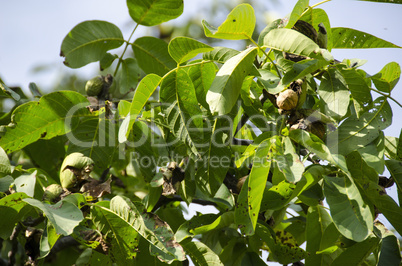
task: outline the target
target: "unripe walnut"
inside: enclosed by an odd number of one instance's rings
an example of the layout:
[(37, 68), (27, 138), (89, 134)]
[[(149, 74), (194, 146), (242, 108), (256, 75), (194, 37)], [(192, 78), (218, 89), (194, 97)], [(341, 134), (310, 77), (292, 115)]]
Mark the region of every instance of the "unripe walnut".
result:
[(296, 108), (298, 101), (298, 94), (294, 91), (291, 89), (287, 89), (279, 94), (276, 100), (276, 101), (278, 108), (285, 110), (291, 110), (295, 108)]
[(60, 181), (63, 188), (69, 189), (74, 187), (79, 181), (83, 179), (87, 179), (92, 170), (93, 170), (94, 162), (91, 158), (84, 156), (82, 153), (77, 152), (70, 154), (64, 159), (60, 172)]
[(97, 96), (102, 92), (104, 85), (104, 78), (101, 76), (97, 76), (87, 81), (85, 88), (85, 90), (88, 96)]
[(58, 184), (50, 184), (45, 190), (43, 196), (43, 200), (46, 200), (52, 202), (58, 201), (57, 200), (62, 193), (63, 192), (63, 188)]

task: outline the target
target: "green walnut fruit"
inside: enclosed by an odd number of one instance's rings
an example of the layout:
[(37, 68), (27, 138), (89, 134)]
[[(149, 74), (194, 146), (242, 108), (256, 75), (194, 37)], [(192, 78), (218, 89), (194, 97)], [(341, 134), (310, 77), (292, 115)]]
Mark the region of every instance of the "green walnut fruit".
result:
[(278, 96), (276, 100), (276, 103), (279, 109), (288, 110), (292, 110), (296, 108), (298, 103), (298, 99), (299, 97), (297, 93), (291, 89), (286, 89), (285, 91), (281, 92)]
[(81, 153), (77, 152), (68, 155), (64, 160), (60, 172), (60, 180), (62, 187), (68, 189), (73, 187), (80, 181), (88, 178), (93, 169), (94, 161), (90, 158)]
[(87, 81), (85, 88), (86, 94), (89, 96), (98, 96), (102, 92), (105, 82), (103, 77), (101, 76), (97, 76)]
[(55, 202), (63, 192), (63, 188), (58, 184), (50, 184), (45, 190), (43, 196), (43, 200), (45, 200), (51, 202)]

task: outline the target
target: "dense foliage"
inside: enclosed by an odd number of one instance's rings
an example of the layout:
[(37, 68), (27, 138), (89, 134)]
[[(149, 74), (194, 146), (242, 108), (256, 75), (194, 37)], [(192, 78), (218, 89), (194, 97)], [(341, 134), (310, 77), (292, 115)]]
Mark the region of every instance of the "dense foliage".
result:
[[(402, 142), (398, 138), (385, 136), (383, 130), (392, 124), (392, 111), (388, 101), (396, 101), (391, 95), (401, 73), (399, 63), (391, 62), (372, 77), (360, 68), (365, 60), (354, 59), (336, 60), (331, 54), (332, 49), (383, 48), (402, 48), (367, 33), (348, 28), (332, 28), (326, 12), (317, 7), (329, 0), (310, 6), (309, 0), (299, 0), (288, 18), (275, 20), (256, 35), (254, 8), (248, 4), (241, 4), (234, 8), (218, 28), (202, 21), (205, 37), (228, 40), (245, 40), (250, 44), (241, 51), (223, 47), (214, 47), (185, 36), (171, 39), (168, 43), (156, 37), (125, 38), (118, 27), (107, 21), (84, 21), (73, 28), (62, 41), (61, 54), (67, 67), (78, 68), (98, 61), (102, 75), (89, 80), (85, 87), (86, 96), (72, 90), (58, 91), (43, 95), (33, 82), (29, 85), (34, 98), (28, 98), (19, 88), (9, 88), (1, 81), (0, 97), (14, 99), (15, 107), (0, 117), (0, 264), (105, 265), (130, 265), (187, 264), (189, 258), (196, 265), (267, 265), (263, 255), (281, 264), (302, 263), (309, 265), (401, 265), (401, 256), (398, 237), (376, 219), (381, 212), (397, 232), (402, 235), (402, 210), (399, 203), (387, 195), (385, 188), (395, 186), (400, 196), (402, 192)], [(155, 26), (180, 16), (183, 11), (183, 0), (127, 0), (128, 13), (138, 26)], [(184, 204), (209, 205), (217, 210), (217, 214), (199, 214), (186, 221)], [(111, 51), (120, 47), (124, 48), (119, 56)], [(391, 177), (382, 176), (386, 168)], [(131, 102), (123, 99), (128, 95), (132, 96)]]

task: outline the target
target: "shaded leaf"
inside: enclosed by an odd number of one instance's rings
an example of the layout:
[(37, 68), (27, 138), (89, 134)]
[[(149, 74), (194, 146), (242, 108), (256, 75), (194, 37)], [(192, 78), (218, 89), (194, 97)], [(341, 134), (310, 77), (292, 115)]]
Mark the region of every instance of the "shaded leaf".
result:
[(324, 192), (330, 209), (331, 215), (336, 226), (341, 234), (350, 239), (360, 242), (366, 239), (371, 231), (373, 230), (373, 217), (369, 208), (364, 202), (356, 185), (346, 176), (336, 176), (338, 177), (324, 176)]
[(362, 264), (365, 260), (378, 246), (380, 239), (373, 234), (365, 240), (350, 247), (349, 247), (336, 258), (331, 265), (341, 266), (348, 265), (358, 265)]
[(169, 42), (168, 49), (169, 53), (174, 60), (179, 64), (180, 64), (190, 59), (201, 53), (212, 51), (214, 48), (191, 38), (185, 37), (176, 37)]
[(254, 10), (251, 5), (247, 4), (240, 4), (233, 9), (228, 15), (225, 21), (217, 28), (210, 25), (204, 20), (202, 21), (204, 28), (205, 36), (222, 39), (236, 40), (245, 39), (251, 39), (252, 35), (254, 31), (256, 20)]
[(319, 88), (318, 93), (321, 98), (325, 103), (324, 109), (326, 113), (330, 116), (334, 116), (338, 118), (338, 119), (344, 116), (347, 112), (348, 108), (349, 96), (350, 94), (347, 87), (345, 80), (339, 71), (330, 67), (323, 75)]
[(24, 201), (32, 206), (39, 208), (44, 214), (48, 219), (55, 229), (57, 234), (70, 235), (73, 231), (73, 230), (84, 218), (82, 213), (78, 207), (71, 203), (66, 201), (60, 201), (54, 205), (47, 204), (42, 202), (35, 199), (25, 198)]
[(402, 0), (358, 0), (361, 1), (366, 1), (375, 2), (386, 3), (401, 4), (402, 4)]
[(127, 0), (127, 6), (129, 10), (129, 13), (133, 20), (139, 24), (147, 26), (154, 26), (162, 23), (176, 18), (180, 16), (183, 12), (183, 0), (145, 0), (141, 1), (131, 0)]
[(231, 58), (225, 63), (218, 72), (207, 93), (206, 100), (209, 105), (212, 114), (223, 115), (229, 113), (235, 104), (240, 94), (241, 87), (244, 79), (253, 66), (252, 63), (254, 60), (258, 50), (255, 48), (250, 48)]
[(381, 237), (381, 247), (378, 265), (398, 265), (400, 264), (402, 259), (401, 256), (400, 248), (398, 240), (394, 233), (386, 228), (385, 227), (384, 225), (379, 222), (376, 222), (375, 225), (381, 232), (382, 236)]
[(21, 98), (21, 96), (8, 87), (0, 80), (0, 96), (3, 97), (11, 98), (15, 100), (15, 101), (19, 101)]
[[(23, 208), (28, 204), (22, 200), (29, 197), (25, 193), (21, 192), (16, 193), (12, 194), (0, 199), (0, 212), (3, 217), (7, 217), (7, 219), (0, 219), (0, 237), (3, 239), (8, 239), (12, 233), (15, 226), (21, 219), (24, 212)], [(1, 180), (6, 178), (1, 178)]]
[(206, 266), (213, 265), (223, 265), (218, 255), (211, 250), (208, 246), (203, 243), (199, 241), (191, 241), (190, 239), (186, 239), (180, 243), (183, 247), (186, 252), (190, 257), (195, 265), (202, 265)]
[(115, 196), (110, 203), (110, 209), (100, 206), (95, 206), (107, 219), (111, 221), (111, 225), (115, 228), (112, 230), (119, 234), (123, 234), (120, 230), (124, 229), (127, 234), (133, 235), (132, 231), (136, 231), (150, 243), (154, 254), (161, 260), (167, 262), (171, 262), (174, 260), (178, 260), (182, 261), (186, 258), (183, 249), (175, 240), (173, 232), (167, 224), (151, 213), (141, 213), (136, 206), (127, 198), (120, 196)]
[(12, 171), (10, 162), (8, 157), (6, 153), (2, 147), (0, 147), (0, 177), (2, 177), (6, 175), (11, 174)]
[(64, 64), (72, 68), (79, 68), (92, 62), (99, 61), (104, 57), (107, 51), (120, 47), (124, 41), (123, 36), (119, 28), (113, 24), (105, 21), (94, 20), (92, 21), (85, 21), (77, 25), (67, 34), (62, 43), (60, 55), (65, 57)]
[(178, 69), (177, 71), (173, 71), (167, 76), (163, 80), (160, 91), (160, 100), (166, 104), (163, 108), (170, 128), (174, 135), (188, 145), (193, 153), (197, 155), (200, 154), (195, 144), (200, 144), (199, 140), (203, 123), (202, 118), (202, 113), (197, 101), (195, 89), (191, 80), (186, 71), (182, 69)]
[(327, 65), (328, 65), (328, 62), (324, 60), (310, 59), (306, 59), (293, 64), (293, 65), (291, 70), (286, 72), (282, 79), (282, 81), (283, 85), (287, 85), (291, 83), (291, 82), (300, 78), (302, 78), (308, 74), (309, 74), (318, 70)]
[(188, 74), (193, 84), (195, 89), (198, 102), (206, 109), (208, 110), (209, 106), (206, 100), (206, 96), (209, 89), (215, 77), (217, 69), (213, 62), (207, 62), (199, 64), (189, 67)]
[(372, 35), (358, 30), (347, 28), (340, 27), (336, 27), (331, 29), (332, 33), (332, 37), (333, 47), (338, 49), (343, 48), (350, 49), (373, 48), (401, 48), (401, 47)]
[(58, 91), (42, 96), (39, 102), (29, 102), (19, 106), (14, 110), (12, 119), (13, 127), (6, 127), (7, 131), (0, 139), (0, 146), (8, 153), (18, 150), (34, 142), (39, 139), (50, 139), (56, 136), (63, 135), (69, 132), (77, 126), (79, 121), (79, 116), (84, 116), (89, 114), (88, 110), (83, 107), (89, 104), (86, 98), (77, 92), (69, 91)]
[(153, 73), (163, 77), (167, 72), (176, 67), (176, 63), (170, 55), (168, 51), (168, 44), (164, 41), (158, 38), (146, 36), (136, 39), (132, 44), (132, 48), (134, 52), (135, 56), (138, 61), (138, 64), (145, 73), (149, 74)]
[(104, 117), (98, 116), (100, 117), (92, 117), (84, 118), (76, 129), (68, 134), (69, 143), (67, 151), (68, 155), (74, 152), (79, 152), (91, 158), (95, 162), (94, 169), (98, 174), (102, 174), (103, 171), (110, 166), (114, 159), (117, 151), (117, 143), (118, 145), (117, 137), (114, 133), (117, 129), (117, 125)]
[(323, 24), (326, 30), (327, 46), (326, 50), (331, 51), (332, 47), (332, 32), (329, 19), (327, 14), (323, 9), (317, 8), (312, 8), (307, 11), (300, 19), (310, 24), (314, 27), (318, 34), (319, 35), (320, 34), (320, 30), (318, 25), (321, 23)]
[(273, 186), (267, 190), (267, 188), (264, 192), (261, 204), (261, 211), (272, 210), (279, 210), (286, 206), (290, 201), (292, 198), (293, 192), (296, 186), (294, 184), (284, 181), (282, 181), (278, 184)]
[(133, 58), (128, 58), (121, 61), (122, 70), (119, 73), (119, 93), (124, 94), (130, 91), (130, 90), (134, 90), (141, 78), (141, 71), (136, 60)]

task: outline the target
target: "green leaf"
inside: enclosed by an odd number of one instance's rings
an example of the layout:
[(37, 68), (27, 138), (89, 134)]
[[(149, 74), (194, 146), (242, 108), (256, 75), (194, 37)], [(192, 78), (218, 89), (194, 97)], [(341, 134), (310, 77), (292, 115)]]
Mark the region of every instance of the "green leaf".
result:
[(46, 257), (50, 252), (50, 251), (58, 239), (59, 239), (60, 235), (57, 234), (54, 226), (49, 222), (48, 222), (45, 227), (40, 241), (40, 255), (39, 259)]
[[(0, 212), (3, 217), (8, 217), (5, 219), (0, 219), (0, 237), (3, 239), (8, 239), (11, 235), (16, 224), (20, 221), (24, 214), (26, 208), (24, 208), (27, 204), (22, 200), (29, 197), (25, 193), (21, 192), (18, 192), (13, 194), (8, 195), (1, 199), (0, 200)], [(6, 178), (2, 178), (1, 180)]]
[(153, 73), (163, 77), (167, 72), (176, 67), (176, 63), (170, 55), (168, 51), (168, 44), (164, 41), (160, 39), (153, 37), (146, 36), (136, 39), (132, 44), (132, 48), (134, 52), (136, 59), (138, 60), (138, 64), (145, 73), (149, 74)]
[(206, 36), (215, 38), (232, 40), (251, 39), (253, 34), (256, 22), (254, 11), (251, 5), (247, 4), (240, 4), (233, 9), (228, 15), (225, 21), (217, 28), (210, 25), (204, 20), (202, 22), (204, 27), (204, 31)]
[(261, 211), (272, 210), (279, 210), (286, 206), (290, 201), (292, 198), (293, 192), (296, 186), (296, 185), (293, 184), (286, 181), (282, 181), (278, 184), (273, 186), (267, 190), (265, 190), (263, 196), (261, 204)]
[(224, 265), (221, 261), (218, 255), (211, 250), (208, 246), (203, 243), (199, 241), (191, 241), (191, 239), (186, 239), (180, 243), (195, 265), (202, 265), (206, 266), (213, 265)]
[(304, 171), (304, 164), (300, 161), (299, 156), (296, 152), (294, 147), (289, 137), (282, 138), (282, 143), (281, 141), (279, 145), (277, 140), (276, 152), (273, 157), (277, 164), (279, 171), (283, 173), (287, 181), (291, 183), (297, 183), (301, 178)]
[(85, 21), (77, 25), (67, 34), (62, 43), (60, 55), (65, 57), (64, 64), (72, 68), (79, 68), (93, 62), (100, 61), (105, 56), (107, 51), (120, 47), (124, 41), (123, 36), (119, 28), (113, 24), (105, 21), (94, 20), (92, 21)]
[(102, 174), (103, 171), (109, 167), (114, 160), (117, 150), (117, 137), (114, 133), (117, 129), (117, 125), (104, 117), (98, 116), (100, 117), (90, 117), (84, 118), (76, 129), (72, 131), (67, 135), (69, 142), (67, 153), (79, 152), (93, 159), (94, 163), (94, 169), (98, 174)]
[(294, 6), (294, 7), (290, 15), (288, 22), (285, 27), (286, 28), (291, 29), (300, 18), (305, 10), (309, 7), (309, 0), (298, 0), (298, 1)]
[(300, 19), (312, 25), (316, 30), (319, 37), (320, 31), (318, 26), (321, 22), (323, 24), (326, 30), (327, 44), (327, 48), (325, 48), (329, 51), (331, 51), (332, 47), (332, 33), (329, 19), (327, 13), (323, 10), (319, 8), (312, 8), (314, 9), (309, 9)]
[(326, 53), (321, 50), (319, 46), (312, 40), (303, 34), (291, 29), (280, 28), (271, 30), (264, 38), (264, 47), (271, 48), (280, 51), (298, 55), (306, 56), (312, 58), (321, 59), (325, 59), (326, 61), (330, 61), (334, 58), (328, 57)]
[(183, 12), (183, 0), (145, 0), (141, 1), (133, 0), (127, 0), (127, 6), (129, 10), (129, 13), (133, 20), (139, 24), (147, 26), (154, 26), (162, 23), (176, 18), (180, 16)]
[(235, 104), (240, 94), (241, 87), (244, 79), (246, 77), (253, 67), (252, 63), (257, 55), (257, 49), (255, 48), (250, 48), (227, 60), (218, 72), (206, 96), (206, 100), (209, 105), (212, 114), (224, 115), (230, 112)]
[(238, 55), (240, 52), (236, 50), (231, 48), (221, 47), (214, 47), (213, 46), (214, 50), (207, 52), (203, 54), (203, 59), (206, 60), (210, 60), (223, 64), (228, 60), (236, 55)]
[(36, 182), (36, 178), (37, 171), (35, 170), (32, 174), (28, 175), (22, 175), (17, 178), (14, 180), (15, 190), (18, 192), (22, 192), (26, 194), (31, 197), (34, 197), (35, 186)]
[(130, 110), (129, 114), (125, 118), (119, 129), (118, 139), (121, 144), (128, 139), (127, 138), (130, 133), (132, 126), (143, 108), (151, 96), (157, 88), (162, 78), (155, 74), (149, 74), (142, 79), (137, 87), (131, 103)]
[(324, 192), (328, 204), (330, 208), (331, 215), (337, 228), (341, 234), (348, 238), (358, 242), (365, 240), (373, 229), (373, 217), (370, 209), (364, 201), (356, 185), (346, 176), (339, 176), (335, 177), (329, 176), (324, 176)]
[(262, 142), (258, 147), (253, 160), (253, 166), (249, 176), (244, 183), (239, 196), (237, 206), (235, 212), (235, 222), (240, 227), (241, 231), (247, 235), (253, 235), (254, 233), (265, 188), (265, 184), (267, 180), (271, 164), (267, 157), (271, 147), (270, 139), (269, 139)]
[(155, 215), (151, 213), (142, 213), (142, 210), (138, 210), (137, 206), (132, 203), (129, 199), (121, 196), (115, 196), (110, 202), (110, 209), (95, 204), (96, 209), (103, 214), (104, 218), (111, 228), (115, 235), (119, 235), (119, 238), (129, 242), (124, 244), (132, 249), (129, 238), (123, 237), (126, 235), (135, 235), (136, 232), (143, 237), (150, 243), (152, 252), (161, 260), (168, 263), (177, 260), (183, 261), (185, 258), (185, 254), (182, 247), (175, 241), (174, 235), (168, 224), (161, 220)]
[(293, 81), (303, 77), (322, 68), (323, 67), (328, 65), (328, 62), (324, 60), (310, 59), (306, 59), (293, 64), (293, 65), (291, 70), (286, 72), (282, 79), (282, 81), (283, 85), (287, 85), (291, 83)]
[(214, 48), (191, 38), (185, 37), (176, 37), (169, 42), (168, 49), (169, 53), (174, 60), (179, 64), (180, 64), (191, 59), (197, 55), (201, 53), (212, 51)]
[(372, 234), (365, 240), (350, 247), (349, 247), (336, 258), (331, 265), (337, 266), (352, 265), (361, 265), (370, 254), (377, 248), (381, 240)]
[(15, 100), (15, 101), (19, 101), (21, 98), (21, 96), (8, 87), (0, 80), (0, 96), (3, 97), (11, 98)]
[(379, 222), (376, 222), (375, 225), (381, 232), (382, 236), (381, 243), (381, 247), (378, 265), (384, 266), (387, 265), (399, 265), (401, 261), (401, 255), (399, 243), (397, 238), (393, 232), (385, 228), (385, 226)]
[(358, 104), (357, 108), (363, 109), (366, 106), (372, 102), (372, 98), (369, 87), (362, 76), (353, 68), (341, 68), (343, 69), (339, 69), (339, 71), (342, 76), (343, 77), (347, 87), (349, 90), (353, 98), (355, 106)]
[(209, 224), (200, 226), (195, 228), (189, 231), (194, 235), (197, 235), (205, 233), (209, 231), (218, 229), (226, 227), (231, 225), (234, 221), (234, 212), (230, 211), (224, 213), (216, 219), (216, 220)]
[(54, 205), (47, 204), (35, 199), (26, 198), (22, 200), (24, 201), (32, 206), (39, 208), (43, 212), (55, 229), (57, 234), (70, 235), (73, 231), (73, 230), (84, 218), (82, 213), (78, 207), (71, 203), (66, 201), (60, 201)]
[(354, 49), (375, 48), (402, 48), (402, 47), (376, 37), (372, 35), (358, 30), (347, 28), (340, 27), (336, 27), (331, 29), (332, 33), (332, 38), (333, 46), (332, 48), (342, 49), (346, 48), (347, 49)]
[[(23, 150), (30, 158), (32, 162), (43, 170), (51, 176), (58, 176), (60, 169), (62, 163), (66, 153), (65, 146), (67, 139), (65, 136), (58, 136), (48, 140), (41, 139), (25, 147)], [(46, 152), (42, 151), (46, 150)]]
[(119, 57), (115, 54), (106, 53), (102, 58), (99, 63), (100, 65), (100, 70), (102, 71), (106, 69), (111, 66), (114, 61)]
[(136, 60), (133, 58), (128, 58), (121, 61), (122, 70), (119, 73), (118, 82), (119, 80), (119, 93), (124, 94), (130, 91), (130, 90), (134, 90), (141, 78), (141, 71)]
[(278, 19), (273, 21), (269, 24), (261, 31), (259, 36), (258, 39), (258, 44), (259, 46), (263, 46), (265, 36), (272, 30), (275, 29), (279, 28), (283, 28), (285, 25), (284, 26), (285, 20), (283, 19)]
[(185, 222), (180, 226), (176, 232), (175, 237), (176, 238), (178, 242), (182, 242), (186, 238), (194, 236), (194, 229), (201, 227), (205, 225), (210, 226), (210, 224), (214, 223), (219, 217), (220, 216), (216, 214), (212, 214), (208, 213), (210, 214), (202, 214), (195, 216), (194, 216), (189, 220)]
[(345, 80), (339, 71), (330, 67), (328, 70), (324, 72), (319, 88), (318, 93), (321, 98), (325, 103), (324, 107), (326, 112), (330, 116), (334, 116), (338, 118), (338, 119), (342, 117), (347, 113), (348, 109), (348, 105), (350, 94), (347, 87)]
[(203, 62), (203, 63), (192, 66), (188, 69), (188, 74), (193, 84), (195, 89), (198, 102), (206, 109), (208, 110), (209, 106), (206, 100), (206, 96), (209, 89), (215, 77), (217, 69), (216, 66), (213, 62)]
[(266, 244), (269, 248), (270, 256), (270, 260), (276, 261), (280, 263), (285, 265), (305, 259), (308, 255), (304, 250), (298, 247), (291, 235), (285, 231), (279, 231), (273, 232), (273, 230), (259, 223), (258, 223), (256, 227), (256, 233)]
[(79, 121), (80, 116), (88, 115), (89, 111), (84, 107), (90, 104), (86, 98), (77, 92), (69, 91), (58, 91), (46, 95), (41, 98), (39, 102), (29, 102), (19, 106), (14, 110), (12, 120), (13, 126), (7, 127), (7, 131), (0, 139), (0, 146), (8, 153), (18, 150), (40, 139), (50, 139), (56, 136), (63, 135), (69, 132), (77, 126)]
[(389, 93), (391, 92), (398, 82), (400, 78), (401, 73), (401, 69), (399, 64), (395, 62), (391, 62), (389, 63), (383, 67), (381, 71), (373, 76), (371, 78), (377, 89), (384, 92)]
[(323, 160), (325, 160), (347, 172), (346, 162), (344, 157), (340, 155), (332, 153), (326, 145), (322, 141), (322, 140), (306, 131), (298, 129), (290, 132), (289, 137), (296, 142), (302, 145), (309, 150), (314, 153)]
[(197, 101), (195, 89), (191, 80), (186, 71), (182, 69), (172, 72), (167, 76), (163, 80), (160, 91), (160, 100), (166, 104), (163, 106), (169, 126), (174, 135), (188, 145), (193, 153), (197, 155), (200, 154), (195, 144), (199, 144), (200, 134), (202, 134), (201, 129), (203, 124), (202, 117), (202, 113)]
[(310, 233), (306, 234), (306, 242), (307, 240), (306, 251), (311, 255), (306, 258), (306, 265), (323, 265), (325, 261), (329, 257), (325, 254), (320, 253), (316, 253), (322, 249), (322, 243), (325, 241), (324, 238), (325, 231), (333, 224), (331, 217), (328, 213), (323, 206), (318, 205), (310, 208), (308, 210), (306, 225), (306, 232)]
[(390, 136), (385, 136), (385, 144), (384, 142), (385, 148), (385, 156), (392, 159), (398, 159), (397, 155), (398, 149), (397, 151), (398, 142), (399, 142), (398, 138)]
[(349, 154), (350, 152), (366, 145), (375, 140), (379, 135), (379, 131), (388, 127), (392, 122), (392, 110), (385, 97), (379, 97), (373, 102), (372, 107), (358, 118), (356, 116), (352, 116), (347, 119), (339, 126), (337, 130), (327, 135), (327, 144), (333, 153), (339, 153), (345, 155)]
[(385, 163), (386, 166), (396, 184), (399, 191), (402, 191), (402, 161), (394, 160), (386, 160)]
[(8, 157), (6, 153), (2, 147), (0, 147), (0, 178), (6, 175), (7, 175), (11, 174), (12, 171), (10, 162)]

